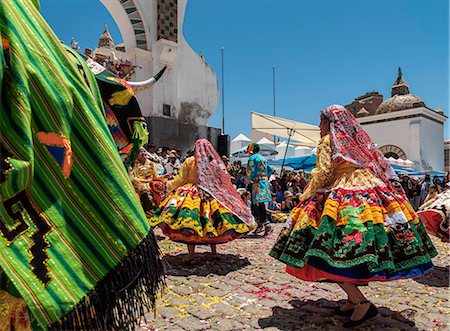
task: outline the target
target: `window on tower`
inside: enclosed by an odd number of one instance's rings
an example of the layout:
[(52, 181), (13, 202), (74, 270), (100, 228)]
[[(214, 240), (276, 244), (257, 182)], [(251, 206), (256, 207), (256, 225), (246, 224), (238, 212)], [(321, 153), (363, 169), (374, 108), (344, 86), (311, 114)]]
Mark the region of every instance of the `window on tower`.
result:
[(168, 104), (163, 104), (163, 115), (166, 116), (170, 117), (171, 115), (171, 106)]

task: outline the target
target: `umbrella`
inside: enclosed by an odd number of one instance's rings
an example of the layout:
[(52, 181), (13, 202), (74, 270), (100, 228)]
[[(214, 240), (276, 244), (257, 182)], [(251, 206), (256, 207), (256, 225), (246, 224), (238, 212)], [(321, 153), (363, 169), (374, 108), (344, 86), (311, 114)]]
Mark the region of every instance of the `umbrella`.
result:
[[(252, 112), (252, 129), (288, 139), (287, 143), (288, 147), (291, 140), (299, 141), (302, 145), (316, 147), (320, 139), (320, 130), (318, 126), (308, 124), (272, 116), (262, 114), (254, 112)], [(284, 160), (286, 159), (287, 147), (283, 159)], [(281, 167), (283, 170), (284, 162)]]
[(318, 126), (294, 121), (277, 117), (262, 114), (254, 112), (252, 112), (252, 129), (276, 136), (294, 140), (299, 142), (305, 146), (316, 147), (320, 139), (320, 131)]

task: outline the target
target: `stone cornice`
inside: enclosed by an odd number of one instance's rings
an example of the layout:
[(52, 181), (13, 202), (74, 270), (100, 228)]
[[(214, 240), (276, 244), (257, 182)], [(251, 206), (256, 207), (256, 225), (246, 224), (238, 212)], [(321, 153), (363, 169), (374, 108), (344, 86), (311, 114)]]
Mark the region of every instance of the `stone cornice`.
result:
[(447, 119), (447, 116), (437, 113), (429, 108), (423, 107), (416, 108), (399, 111), (397, 111), (390, 113), (379, 114), (363, 117), (356, 118), (362, 124), (372, 124), (391, 121), (399, 120), (417, 117), (422, 117), (438, 123), (443, 125)]

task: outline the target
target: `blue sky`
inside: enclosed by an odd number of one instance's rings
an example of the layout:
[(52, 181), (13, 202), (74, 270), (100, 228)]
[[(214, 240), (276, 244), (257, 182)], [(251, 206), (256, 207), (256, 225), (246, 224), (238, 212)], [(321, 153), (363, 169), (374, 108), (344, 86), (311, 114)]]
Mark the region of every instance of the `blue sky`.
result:
[[(191, 47), (199, 53), (203, 50), (206, 60), (212, 65), (221, 81), (221, 47), (225, 46), (225, 90), (226, 132), (233, 137), (242, 132), (249, 134), (251, 129), (250, 111), (272, 114), (273, 109), (272, 92), (272, 65), (276, 65), (276, 110), (278, 116), (314, 124), (318, 123), (320, 110), (332, 103), (346, 104), (368, 91), (377, 90), (386, 97), (390, 97), (390, 89), (400, 65), (412, 93), (421, 97), (430, 108), (441, 107), (448, 116), (449, 106), (449, 6), (447, 0), (225, 0), (189, 0), (184, 25), (184, 35)], [(74, 36), (82, 47), (95, 47), (106, 23), (109, 27), (116, 43), (122, 39), (113, 19), (98, 0), (41, 0), (42, 13), (60, 38), (68, 43)], [(219, 99), (217, 110), (209, 122), (211, 126), (221, 127), (221, 103)], [(448, 122), (443, 136), (450, 137)]]

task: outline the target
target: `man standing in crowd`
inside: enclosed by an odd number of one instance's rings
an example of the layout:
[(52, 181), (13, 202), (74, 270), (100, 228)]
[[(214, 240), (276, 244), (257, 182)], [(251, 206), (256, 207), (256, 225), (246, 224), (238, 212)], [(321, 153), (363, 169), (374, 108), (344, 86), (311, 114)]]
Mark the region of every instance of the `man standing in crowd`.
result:
[(409, 176), (406, 174), (405, 173), (402, 177), (401, 181), (401, 185), (407, 197), (411, 200), (411, 182)]
[(306, 178), (305, 180), (305, 175), (303, 170), (299, 170), (297, 177), (298, 185), (301, 191), (302, 192), (303, 192), (305, 187), (306, 187), (307, 183)]
[(412, 182), (411, 187), (411, 197), (410, 197), (413, 208), (417, 211), (419, 208), (421, 204), (420, 202), (421, 186), (417, 177), (413, 177), (411, 181)]
[(431, 183), (431, 180), (430, 175), (427, 174), (421, 184), (420, 199), (420, 205), (422, 205), (424, 203), (429, 191)]
[(272, 172), (272, 168), (261, 154), (259, 154), (260, 148), (258, 144), (254, 143), (247, 146), (247, 152), (249, 156), (247, 167), (246, 176), (247, 180), (251, 183), (252, 203), (252, 211), (258, 224), (254, 234), (261, 234), (266, 235), (272, 232), (273, 230), (269, 223), (268, 218), (267, 220), (266, 206), (271, 200), (271, 193), (269, 187), (269, 182), (268, 180)]

